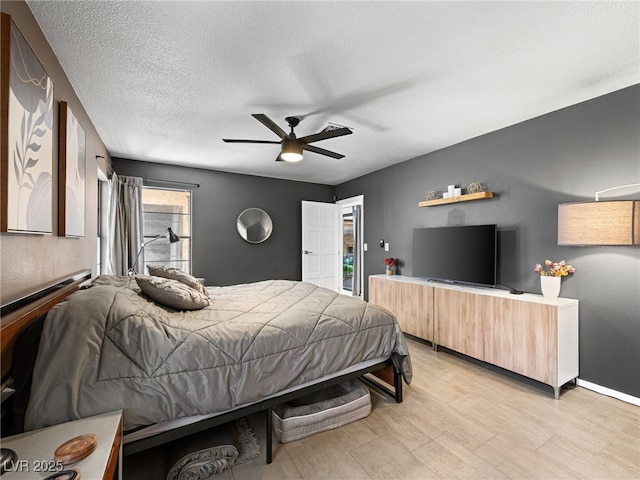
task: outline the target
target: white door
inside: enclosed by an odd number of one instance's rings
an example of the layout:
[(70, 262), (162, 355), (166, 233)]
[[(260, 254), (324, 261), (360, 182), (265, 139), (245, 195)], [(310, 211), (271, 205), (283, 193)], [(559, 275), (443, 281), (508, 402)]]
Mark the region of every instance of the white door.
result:
[(342, 269), (341, 268), (341, 260), (342, 256), (340, 238), (341, 207), (336, 204), (302, 201), (302, 280), (311, 283), (337, 291), (340, 291)]

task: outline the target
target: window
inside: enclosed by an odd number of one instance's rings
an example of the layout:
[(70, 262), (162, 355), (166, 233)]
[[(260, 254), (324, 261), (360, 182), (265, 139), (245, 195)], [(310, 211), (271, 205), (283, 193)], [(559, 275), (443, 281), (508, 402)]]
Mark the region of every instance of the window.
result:
[(106, 268), (107, 247), (109, 243), (108, 234), (109, 230), (108, 225), (109, 197), (110, 198), (108, 177), (98, 165), (97, 172), (97, 176), (98, 180), (97, 185), (97, 247), (96, 270), (96, 275), (101, 275)]
[(103, 209), (102, 200), (103, 202), (102, 193), (102, 182), (98, 179), (97, 186), (97, 251), (96, 274), (99, 276), (102, 272), (102, 257), (101, 253), (102, 249), (102, 221)]
[[(138, 271), (147, 272), (146, 266), (150, 264), (177, 268), (191, 274), (191, 191), (185, 190), (164, 189), (152, 187), (144, 187), (142, 195), (143, 211), (143, 225), (144, 243), (150, 242), (144, 249), (145, 265)], [(181, 238), (179, 242), (171, 244), (165, 236), (168, 226)], [(155, 240), (158, 235), (163, 236)]]

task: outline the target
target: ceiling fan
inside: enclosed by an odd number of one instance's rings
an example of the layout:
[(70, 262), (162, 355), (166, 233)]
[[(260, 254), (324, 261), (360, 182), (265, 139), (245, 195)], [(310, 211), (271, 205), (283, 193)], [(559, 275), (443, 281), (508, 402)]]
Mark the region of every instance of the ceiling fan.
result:
[(290, 133), (287, 133), (265, 114), (253, 114), (251, 115), (280, 137), (281, 141), (256, 140), (234, 139), (222, 139), (227, 143), (246, 143), (269, 144), (281, 144), (281, 152), (275, 161), (299, 162), (302, 158), (302, 151), (305, 150), (338, 159), (344, 158), (344, 155), (320, 148), (309, 144), (322, 140), (352, 134), (352, 130), (346, 127), (335, 127), (331, 126), (318, 133), (297, 138), (294, 132), (294, 128), (299, 124), (301, 118), (295, 117), (286, 117), (286, 121), (291, 129)]

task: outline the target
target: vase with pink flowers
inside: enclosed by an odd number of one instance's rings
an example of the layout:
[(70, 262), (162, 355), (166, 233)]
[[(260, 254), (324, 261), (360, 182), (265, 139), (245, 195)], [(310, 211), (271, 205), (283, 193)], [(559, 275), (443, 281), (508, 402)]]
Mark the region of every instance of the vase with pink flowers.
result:
[(392, 258), (384, 258), (383, 263), (386, 267), (386, 274), (389, 275), (394, 275), (395, 269), (398, 264), (398, 259)]
[(559, 262), (555, 262), (548, 259), (544, 261), (544, 265), (539, 263), (534, 265), (534, 272), (540, 275), (542, 295), (546, 298), (557, 298), (559, 294), (561, 285), (561, 278), (575, 273), (576, 269), (572, 266), (568, 264), (563, 260)]

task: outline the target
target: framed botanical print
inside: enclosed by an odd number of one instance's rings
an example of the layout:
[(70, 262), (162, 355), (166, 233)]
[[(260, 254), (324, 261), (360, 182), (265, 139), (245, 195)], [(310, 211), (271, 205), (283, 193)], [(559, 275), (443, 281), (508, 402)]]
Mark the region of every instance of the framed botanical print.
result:
[(5, 232), (38, 233), (51, 233), (53, 220), (53, 181), (53, 82), (9, 15), (2, 13), (1, 18), (1, 63), (0, 86), (1, 90), (0, 169), (0, 231)]
[(86, 137), (85, 132), (66, 102), (60, 102), (59, 149), (59, 188), (58, 236), (84, 237), (85, 217), (85, 181), (86, 159)]

